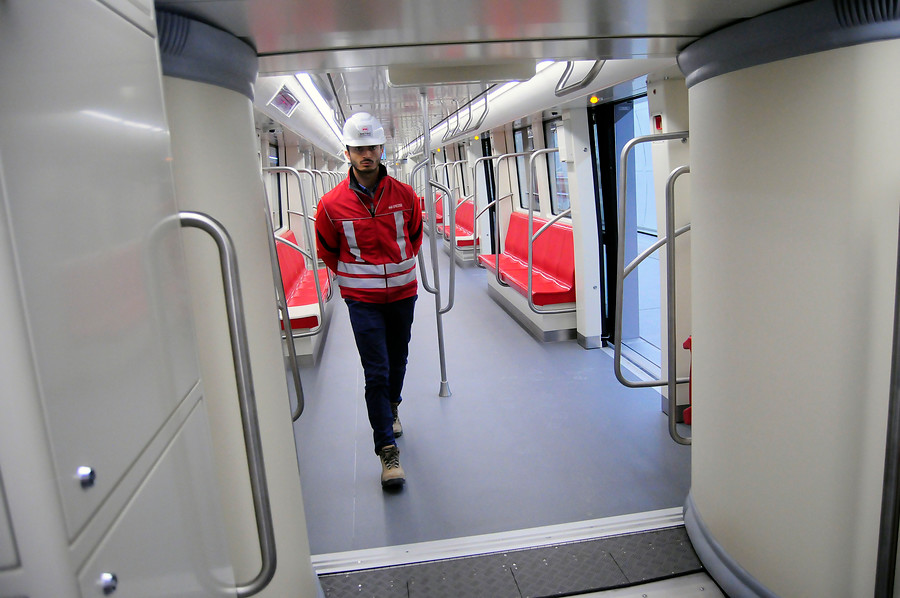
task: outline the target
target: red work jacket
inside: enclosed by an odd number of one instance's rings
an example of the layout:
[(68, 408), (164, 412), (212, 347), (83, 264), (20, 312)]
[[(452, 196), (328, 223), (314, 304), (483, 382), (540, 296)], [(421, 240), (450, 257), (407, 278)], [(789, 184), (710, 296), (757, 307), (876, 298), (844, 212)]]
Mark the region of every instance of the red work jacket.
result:
[(373, 303), (386, 303), (414, 296), (417, 292), (416, 257), (422, 243), (422, 215), (420, 202), (411, 187), (387, 175), (383, 165), (373, 198), (351, 186), (352, 173), (337, 186), (322, 197), (317, 207), (315, 225), (318, 255), (335, 274), (343, 298)]

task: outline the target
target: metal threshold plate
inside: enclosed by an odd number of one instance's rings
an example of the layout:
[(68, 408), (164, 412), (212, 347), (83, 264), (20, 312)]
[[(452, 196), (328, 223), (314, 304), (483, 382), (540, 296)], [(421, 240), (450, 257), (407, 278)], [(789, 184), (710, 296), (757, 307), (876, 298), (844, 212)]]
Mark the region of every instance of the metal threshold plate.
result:
[[(453, 553), (451, 548), (430, 543), (418, 550), (416, 546), (396, 547), (396, 556), (407, 555), (403, 563), (373, 567), (372, 554), (360, 554), (353, 569), (349, 552), (340, 557), (313, 557), (326, 598), (357, 596), (432, 598), (471, 596), (475, 597), (510, 598), (569, 595), (630, 586), (699, 572), (703, 569), (679, 520), (681, 510), (677, 509), (576, 524), (486, 536), (479, 539), (468, 539), (470, 556), (440, 557), (435, 555)], [(323, 573), (324, 562), (330, 560), (332, 570), (341, 559), (346, 559), (343, 572)], [(509, 546), (502, 550), (499, 545), (504, 535), (509, 536)], [(529, 541), (534, 542), (532, 546), (522, 546)]]

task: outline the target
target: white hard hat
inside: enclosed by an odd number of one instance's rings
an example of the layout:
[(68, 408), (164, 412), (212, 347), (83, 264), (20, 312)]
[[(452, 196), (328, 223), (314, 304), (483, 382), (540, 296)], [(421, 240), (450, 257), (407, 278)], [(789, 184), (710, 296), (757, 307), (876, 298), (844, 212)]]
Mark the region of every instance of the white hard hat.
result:
[(343, 129), (343, 141), (344, 145), (354, 147), (384, 145), (386, 141), (383, 126), (370, 114), (365, 112), (361, 112), (352, 115), (345, 123)]

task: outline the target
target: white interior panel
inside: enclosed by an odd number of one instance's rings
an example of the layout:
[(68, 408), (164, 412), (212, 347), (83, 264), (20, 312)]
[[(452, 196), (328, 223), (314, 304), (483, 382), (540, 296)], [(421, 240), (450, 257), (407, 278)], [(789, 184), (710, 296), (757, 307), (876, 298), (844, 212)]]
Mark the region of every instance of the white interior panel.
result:
[[(197, 381), (197, 368), (188, 308), (177, 222), (162, 222), (174, 209), (168, 140), (154, 39), (100, 4), (84, 1), (77, 9), (61, 13), (44, 4), (25, 12), (22, 4), (8, 5), (2, 27), (3, 78), (16, 83), (5, 86), (0, 114), (0, 145), (7, 177), (9, 211), (43, 401), (70, 538), (74, 537), (179, 401)], [(96, 485), (83, 490), (74, 474), (81, 465), (96, 471)], [(23, 61), (16, 56), (45, 57), (43, 61)], [(55, 51), (47, 47), (48, 38), (54, 38)]]
[(738, 71), (700, 83), (690, 90), (693, 273), (694, 403), (692, 494), (711, 534), (746, 571), (778, 595), (833, 597), (870, 595), (873, 589), (889, 386), (900, 183), (896, 161), (900, 124), (891, 115), (900, 86), (895, 67), (900, 59), (900, 42), (894, 41), (847, 48)]
[(115, 575), (118, 583), (114, 593), (116, 597), (165, 597), (180, 598), (233, 595), (234, 578), (228, 563), (227, 549), (221, 522), (222, 514), (212, 462), (208, 424), (202, 405), (193, 412), (173, 442), (79, 575), (79, 584), (84, 597), (106, 595), (97, 583), (103, 573)]

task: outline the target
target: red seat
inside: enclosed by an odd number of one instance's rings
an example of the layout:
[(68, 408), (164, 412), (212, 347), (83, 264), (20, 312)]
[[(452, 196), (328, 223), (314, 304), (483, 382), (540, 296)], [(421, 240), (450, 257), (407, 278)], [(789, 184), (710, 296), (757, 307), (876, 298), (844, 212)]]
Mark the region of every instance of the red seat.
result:
[[(442, 196), (442, 192), (436, 192), (435, 196), (436, 198), (434, 206), (435, 212), (435, 220), (438, 226), (442, 225), (444, 218), (443, 211)], [(421, 198), (422, 206), (423, 221), (428, 222), (428, 214), (424, 197)]]
[[(321, 314), (318, 313), (318, 300), (316, 294), (315, 279), (316, 273), (308, 268), (303, 254), (284, 243), (276, 242), (276, 249), (284, 287), (292, 329), (310, 329), (319, 325)], [(323, 299), (327, 297), (329, 293), (330, 282), (327, 269), (323, 267), (317, 271)], [(296, 245), (296, 238), (292, 230), (288, 230), (278, 234), (280, 237)]]
[[(576, 298), (574, 270), (574, 239), (571, 225), (557, 222), (539, 236), (534, 244), (532, 262), (533, 267), (532, 286), (532, 295), (533, 303), (540, 306), (574, 302)], [(500, 278), (523, 295), (527, 295), (528, 231), (528, 218), (526, 213), (513, 212), (505, 238), (504, 250), (500, 255)], [(496, 272), (496, 255), (480, 255), (479, 260), (492, 272)], [(534, 218), (533, 228), (536, 233), (547, 221), (540, 218)]]
[[(470, 247), (478, 243), (474, 236), (474, 202), (471, 200), (464, 200), (457, 204), (455, 219), (456, 224), (455, 229), (457, 247)], [(446, 226), (439, 225), (438, 230), (445, 238), (449, 240), (449, 232)]]

